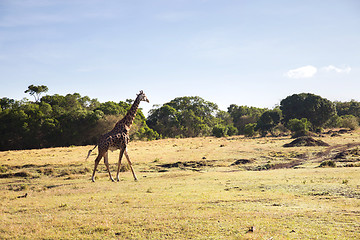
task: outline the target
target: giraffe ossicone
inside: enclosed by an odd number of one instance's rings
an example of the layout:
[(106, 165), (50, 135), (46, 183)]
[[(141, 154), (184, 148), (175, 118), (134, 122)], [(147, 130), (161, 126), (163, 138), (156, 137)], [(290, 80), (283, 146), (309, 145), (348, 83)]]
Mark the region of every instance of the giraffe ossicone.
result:
[(132, 125), (138, 109), (139, 105), (141, 101), (145, 101), (149, 103), (149, 101), (144, 92), (141, 90), (131, 107), (125, 116), (119, 121), (115, 125), (113, 129), (109, 132), (105, 134), (101, 135), (96, 146), (91, 150), (89, 150), (88, 155), (86, 159), (90, 156), (91, 152), (98, 146), (98, 154), (95, 160), (95, 164), (91, 180), (95, 182), (95, 173), (98, 165), (101, 159), (104, 158), (104, 163), (107, 169), (109, 176), (112, 181), (115, 181), (112, 176), (110, 171), (108, 159), (108, 150), (115, 150), (120, 149), (120, 152), (117, 171), (116, 180), (119, 181), (119, 175), (121, 163), (122, 158), (124, 154), (128, 162), (135, 181), (137, 180), (137, 178), (131, 163), (129, 156), (127, 152), (127, 145), (130, 139), (129, 136), (129, 132)]

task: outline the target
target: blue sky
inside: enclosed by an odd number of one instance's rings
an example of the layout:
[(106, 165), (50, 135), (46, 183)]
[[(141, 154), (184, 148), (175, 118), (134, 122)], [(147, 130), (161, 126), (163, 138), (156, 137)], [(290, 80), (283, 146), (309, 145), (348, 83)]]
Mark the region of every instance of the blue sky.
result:
[(0, 62), (1, 96), (20, 100), (25, 97), (33, 99), (24, 92), (30, 84), (49, 86), (49, 94), (64, 94), (77, 92), (103, 102), (133, 99), (140, 89), (145, 91), (151, 104), (142, 103), (141, 107), (147, 112), (155, 104), (162, 104), (180, 96), (199, 96), (218, 105), (224, 111), (231, 104), (272, 108), (284, 98), (294, 93), (311, 92), (331, 100), (348, 101), (352, 99), (360, 101), (360, 1), (356, 0), (304, 0), (298, 1), (222, 0), (7, 0), (0, 0)]

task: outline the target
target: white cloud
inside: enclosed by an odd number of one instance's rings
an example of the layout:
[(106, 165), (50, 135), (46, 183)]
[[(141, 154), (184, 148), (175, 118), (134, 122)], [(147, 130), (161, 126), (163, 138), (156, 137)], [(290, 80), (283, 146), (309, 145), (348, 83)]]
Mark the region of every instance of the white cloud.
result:
[(314, 76), (317, 72), (317, 68), (313, 66), (309, 65), (295, 69), (289, 70), (289, 71), (285, 73), (285, 76), (296, 79), (303, 78), (310, 78)]
[(348, 66), (340, 68), (338, 67), (332, 66), (334, 65), (328, 65), (330, 66), (323, 67), (322, 70), (328, 72), (333, 72), (333, 71), (337, 73), (350, 73), (351, 69), (352, 68)]

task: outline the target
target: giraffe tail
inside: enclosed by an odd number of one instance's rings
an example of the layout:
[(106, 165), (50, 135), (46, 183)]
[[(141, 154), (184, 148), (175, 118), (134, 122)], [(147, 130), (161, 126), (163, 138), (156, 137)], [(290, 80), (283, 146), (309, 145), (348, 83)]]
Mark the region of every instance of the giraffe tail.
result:
[(89, 150), (88, 154), (85, 160), (87, 160), (89, 157), (91, 153), (98, 145), (95, 145), (95, 147), (93, 149)]

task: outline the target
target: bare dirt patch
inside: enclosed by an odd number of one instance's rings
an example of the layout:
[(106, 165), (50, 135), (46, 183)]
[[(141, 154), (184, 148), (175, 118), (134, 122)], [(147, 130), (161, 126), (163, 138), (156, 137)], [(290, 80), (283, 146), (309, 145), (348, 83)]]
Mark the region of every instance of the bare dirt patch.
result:
[(177, 161), (179, 162), (165, 164), (157, 165), (159, 167), (168, 169), (171, 168), (175, 168), (191, 170), (197, 171), (205, 167), (212, 167), (216, 166), (214, 164), (215, 160), (206, 160), (201, 161), (187, 161), (183, 162)]
[(360, 150), (359, 148), (360, 144), (358, 141), (357, 143), (341, 144), (335, 145), (328, 148), (324, 151), (317, 154), (318, 162), (320, 162), (325, 160), (329, 160), (342, 164), (338, 166), (345, 167), (359, 167), (360, 165)]
[(258, 171), (270, 170), (277, 169), (294, 168), (302, 164), (303, 162), (300, 160), (291, 160), (293, 161), (278, 163), (268, 163), (263, 165), (259, 165), (255, 167), (252, 167), (246, 168), (247, 170)]

